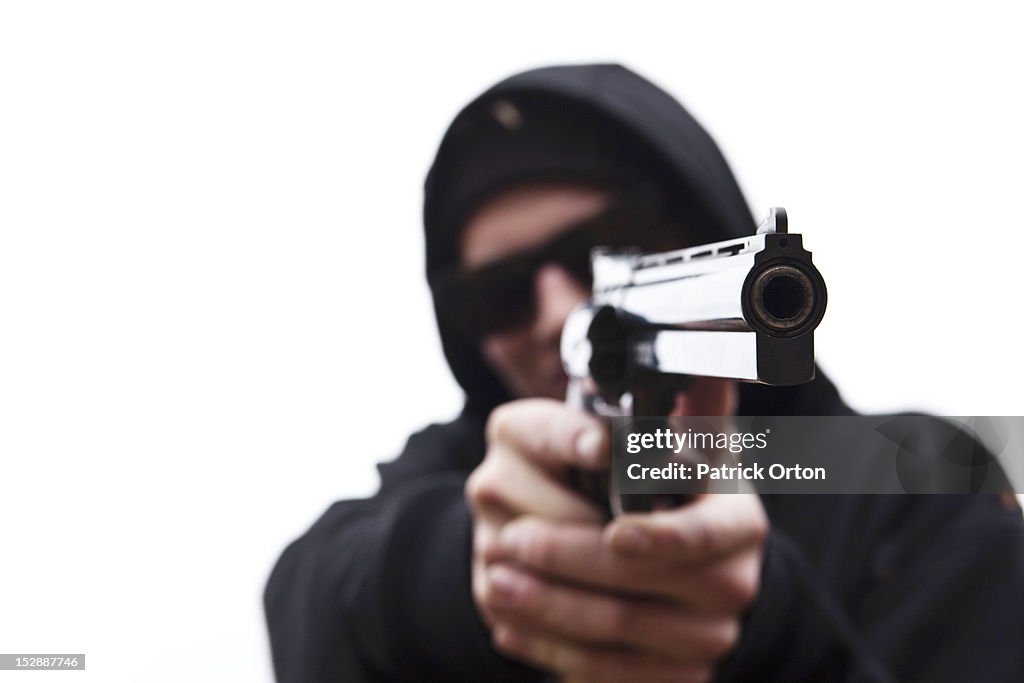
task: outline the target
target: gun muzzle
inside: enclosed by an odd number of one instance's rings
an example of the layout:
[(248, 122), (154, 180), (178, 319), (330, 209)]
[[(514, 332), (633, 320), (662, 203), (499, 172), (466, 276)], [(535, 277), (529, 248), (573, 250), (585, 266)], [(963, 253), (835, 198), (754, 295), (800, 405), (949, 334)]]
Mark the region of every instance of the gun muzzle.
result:
[(764, 333), (774, 336), (789, 336), (803, 332), (810, 322), (816, 322), (816, 303), (824, 297), (823, 288), (804, 267), (788, 264), (781, 264), (765, 267), (754, 276), (751, 283), (748, 308), (752, 327), (761, 328)]

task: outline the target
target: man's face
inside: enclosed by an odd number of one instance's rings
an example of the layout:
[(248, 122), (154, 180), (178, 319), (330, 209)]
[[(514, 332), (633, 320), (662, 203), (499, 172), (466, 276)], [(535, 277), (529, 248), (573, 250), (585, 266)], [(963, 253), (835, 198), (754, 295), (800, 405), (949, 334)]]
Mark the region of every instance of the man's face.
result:
[[(534, 316), (510, 330), (484, 335), (481, 340), (481, 349), (485, 359), (510, 392), (517, 397), (548, 397), (564, 400), (567, 380), (561, 364), (559, 347), (562, 328), (571, 310), (588, 298), (589, 291), (564, 268), (556, 263), (545, 263), (533, 275)], [(610, 200), (608, 193), (592, 188), (564, 185), (526, 187), (507, 191), (490, 200), (472, 215), (462, 235), (460, 265), (463, 270), (471, 270), (503, 260), (546, 243), (579, 222), (602, 213)]]
[[(561, 366), (560, 339), (563, 326), (571, 311), (589, 297), (590, 291), (563, 266), (548, 261), (536, 269), (532, 281), (533, 313), (523, 321), (511, 311), (507, 312), (516, 323), (507, 329), (482, 335), (480, 343), (483, 356), (511, 394), (518, 398), (534, 397), (565, 398), (567, 378)], [(499, 263), (550, 242), (580, 223), (605, 212), (613, 199), (609, 193), (592, 188), (568, 185), (544, 185), (510, 190), (485, 203), (470, 219), (462, 235), (460, 263), (461, 270), (470, 271)], [(697, 376), (685, 394), (678, 394), (672, 415), (733, 415), (738, 405), (735, 381)], [(502, 310), (494, 310), (494, 315), (501, 316)]]

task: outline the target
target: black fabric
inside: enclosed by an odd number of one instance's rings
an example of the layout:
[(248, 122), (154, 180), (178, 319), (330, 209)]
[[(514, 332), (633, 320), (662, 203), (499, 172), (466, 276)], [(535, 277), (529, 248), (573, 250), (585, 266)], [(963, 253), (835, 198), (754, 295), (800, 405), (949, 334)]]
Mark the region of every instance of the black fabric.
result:
[[(763, 496), (772, 526), (759, 599), (747, 617), (739, 650), (723, 666), (717, 681), (1024, 681), (1024, 535), (1020, 512), (990, 496)], [(489, 636), (473, 605), (469, 582), (470, 518), (461, 487), (484, 449), (482, 420), (466, 413), (458, 421), (414, 434), (400, 458), (380, 466), (382, 489), (373, 499), (338, 503), (283, 554), (268, 584), (266, 603), (278, 681), (282, 683), (364, 681), (541, 681), (546, 675), (504, 659), (489, 647)], [(848, 457), (873, 457), (847, 441)]]
[[(745, 619), (741, 645), (719, 671), (719, 681), (1024, 681), (1024, 528), (1019, 509), (987, 496), (762, 496), (772, 525), (759, 598)], [(549, 677), (499, 656), (489, 645), (489, 635), (474, 606), (470, 590), (471, 519), (463, 497), (464, 480), (484, 455), (484, 422), (490, 409), (508, 397), (475, 350), (441, 327), (446, 355), (468, 398), (461, 418), (412, 435), (399, 459), (380, 466), (381, 490), (371, 499), (339, 502), (283, 553), (268, 582), (265, 599), (275, 672), (280, 683), (334, 683), (358, 681), (549, 681)], [(622, 168), (678, 190), (680, 203), (699, 204), (711, 230), (721, 238), (749, 233), (754, 224), (734, 179), (713, 141), (675, 100), (637, 75), (615, 64), (538, 69), (503, 81), (468, 106), (447, 132), (427, 181), (425, 209), (428, 277), (455, 264), (458, 224), (495, 182), (514, 182), (498, 170), (477, 186), (459, 170), (474, 163), (465, 147), (478, 139), (473, 116), (493, 116), (494, 101), (530, 102), (597, 120), (588, 130), (617, 131), (590, 160), (604, 170), (608, 159), (629, 159)], [(786, 388), (741, 386), (740, 413), (754, 415), (852, 415), (832, 383), (821, 374), (811, 384)], [(852, 439), (839, 439), (846, 456), (870, 462), (881, 454), (867, 452)], [(563, 148), (552, 153), (535, 152), (565, 173), (573, 156)], [(539, 167), (524, 162), (520, 179)], [(533, 104), (521, 104), (524, 124)]]

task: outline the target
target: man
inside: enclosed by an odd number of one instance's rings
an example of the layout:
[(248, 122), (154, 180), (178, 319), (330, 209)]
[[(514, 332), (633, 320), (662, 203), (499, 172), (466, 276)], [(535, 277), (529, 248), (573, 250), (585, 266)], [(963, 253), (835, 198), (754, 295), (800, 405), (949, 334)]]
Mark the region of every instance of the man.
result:
[[(1024, 671), (1017, 645), (1024, 636), (1020, 571), (1024, 566), (1021, 514), (991, 498), (709, 495), (677, 510), (622, 517), (606, 525), (599, 510), (569, 484), (568, 469), (607, 466), (606, 435), (597, 421), (562, 404), (566, 381), (558, 357), (558, 338), (569, 311), (587, 297), (586, 252), (597, 243), (661, 250), (749, 234), (754, 229), (745, 201), (714, 142), (681, 106), (661, 90), (621, 66), (599, 65), (531, 70), (498, 84), (462, 110), (445, 136), (426, 183), (427, 268), (446, 356), (468, 399), (459, 420), (415, 434), (397, 461), (381, 466), (382, 488), (373, 499), (338, 503), (284, 553), (268, 584), (266, 601), (277, 676), (280, 681), (405, 680), (528, 681), (558, 677), (586, 681), (795, 680), (1020, 680)], [(826, 377), (805, 385), (784, 390), (703, 378), (677, 397), (673, 412), (682, 415), (851, 415)]]

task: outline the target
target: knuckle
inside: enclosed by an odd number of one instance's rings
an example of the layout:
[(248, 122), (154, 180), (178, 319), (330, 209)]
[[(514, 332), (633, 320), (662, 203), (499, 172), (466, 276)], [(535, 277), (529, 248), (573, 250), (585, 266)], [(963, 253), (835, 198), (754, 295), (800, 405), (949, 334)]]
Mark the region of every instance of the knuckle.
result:
[(477, 469), (473, 470), (467, 478), (464, 487), (464, 493), (467, 501), (472, 501), (475, 497), (479, 485), (480, 471), (479, 466)]
[(757, 599), (760, 588), (760, 563), (756, 557), (751, 557), (739, 562), (721, 578), (720, 590), (723, 598), (729, 606), (738, 611), (748, 607)]
[(495, 593), (489, 580), (483, 578), (480, 582), (479, 595), (477, 598), (477, 602), (483, 612), (493, 615), (501, 612), (501, 606), (495, 597)]
[(734, 619), (723, 620), (723, 621), (712, 629), (709, 640), (709, 652), (715, 655), (716, 659), (721, 657), (734, 649), (739, 642), (740, 634), (740, 625), (738, 620)]
[(494, 648), (508, 655), (516, 655), (521, 654), (511, 640), (511, 629), (505, 622), (495, 619), (492, 625), (491, 641)]
[(488, 584), (481, 592), (481, 594), (477, 601), (479, 606), (481, 607), (481, 611), (488, 614), (495, 614), (500, 612), (500, 606), (495, 603), (493, 592)]
[(471, 507), (479, 507), (486, 504), (500, 502), (502, 498), (501, 493), (500, 478), (495, 474), (493, 466), (485, 462), (468, 476), (464, 489), (465, 497)]
[(770, 533), (770, 524), (766, 514), (764, 512), (759, 501), (753, 501), (756, 506), (756, 513), (750, 518), (751, 530), (751, 535), (755, 544), (759, 546), (765, 543)]
[(531, 524), (525, 524), (522, 528), (522, 539), (523, 557), (527, 563), (537, 569), (544, 571), (550, 571), (556, 564), (558, 548), (554, 538), (543, 530)]
[[(486, 604), (487, 598), (486, 582), (474, 576), (472, 583), (472, 592), (474, 600), (478, 606), (482, 606)], [(475, 569), (473, 574), (476, 574)]]
[(475, 602), (482, 615), (490, 615), (492, 612), (489, 596), (489, 592), (483, 583), (474, 587), (473, 591)]
[(695, 510), (684, 529), (678, 529), (677, 540), (684, 550), (694, 553), (699, 554), (708, 552), (714, 548), (715, 538), (714, 528), (711, 522), (704, 513)]
[(489, 444), (504, 440), (508, 434), (510, 420), (512, 420), (514, 415), (515, 409), (511, 404), (504, 404), (495, 408), (491, 413), (488, 419), (485, 429), (486, 442)]
[(497, 554), (497, 545), (494, 533), (477, 528), (473, 536), (473, 547), (472, 552), (473, 560), (480, 563), (485, 567)]
[(526, 614), (536, 614), (539, 607), (550, 604), (549, 594), (549, 589), (534, 578), (532, 577), (525, 577), (519, 588), (517, 599), (518, 601), (517, 609)]
[(760, 591), (760, 563), (755, 560), (748, 562), (739, 574), (734, 587), (735, 591), (735, 595), (742, 607), (747, 607), (755, 601)]
[(472, 569), (472, 574), (471, 585), (474, 598), (478, 605), (484, 605), (488, 603), (490, 596), (490, 587), (485, 573), (480, 566), (480, 564), (475, 562)]
[(472, 594), (477, 608), (485, 623), (492, 625), (494, 624), (494, 612), (490, 604), (490, 595), (489, 584), (483, 572), (474, 566), (472, 584)]
[(471, 473), (467, 479), (464, 488), (465, 498), (470, 505), (478, 504), (482, 501), (486, 475), (483, 467), (479, 467)]

